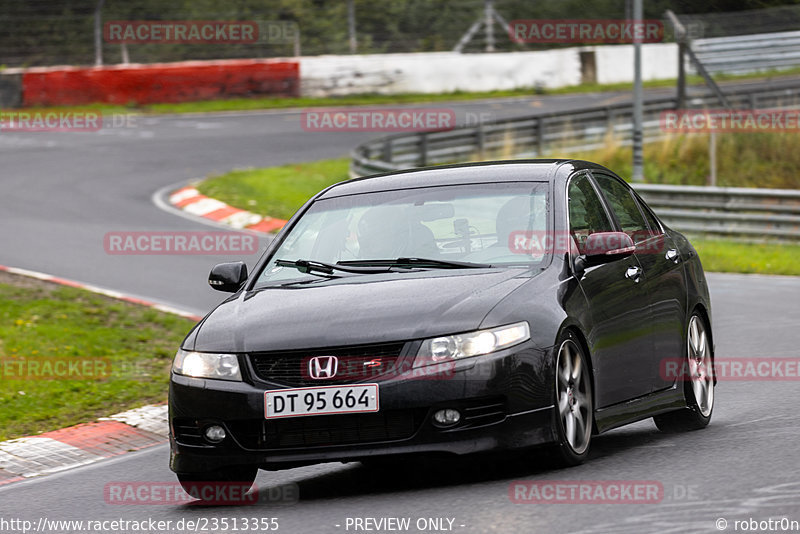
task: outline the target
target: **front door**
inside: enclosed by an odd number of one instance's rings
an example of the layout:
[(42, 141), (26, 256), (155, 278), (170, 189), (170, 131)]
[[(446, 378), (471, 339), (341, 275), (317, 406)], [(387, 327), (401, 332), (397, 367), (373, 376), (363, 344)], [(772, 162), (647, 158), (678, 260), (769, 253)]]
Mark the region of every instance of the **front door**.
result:
[[(596, 407), (602, 408), (650, 393), (652, 384), (652, 330), (648, 295), (641, 277), (642, 268), (636, 256), (632, 256), (586, 269), (579, 282), (588, 303), (592, 326), (587, 335), (594, 368)], [(590, 233), (614, 231), (615, 228), (588, 175), (580, 175), (572, 177), (568, 188), (570, 231), (581, 254), (586, 239)]]

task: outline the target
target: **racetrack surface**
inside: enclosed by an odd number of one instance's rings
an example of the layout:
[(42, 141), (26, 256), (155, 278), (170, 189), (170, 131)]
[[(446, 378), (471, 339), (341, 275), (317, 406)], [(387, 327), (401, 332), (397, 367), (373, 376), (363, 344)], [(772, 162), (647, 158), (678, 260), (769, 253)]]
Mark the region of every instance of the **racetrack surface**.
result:
[[(264, 502), (241, 507), (155, 506), (106, 504), (104, 486), (111, 482), (175, 482), (167, 467), (168, 446), (164, 445), (83, 468), (0, 487), (0, 518), (25, 518), (37, 523), (39, 519), (111, 520), (121, 518), (134, 521), (212, 518), (277, 517), (281, 533), (344, 533), (347, 517), (410, 517), (413, 524), (418, 518), (454, 517), (454, 532), (584, 532), (588, 533), (715, 532), (715, 520), (725, 517), (733, 530), (734, 520), (788, 517), (799, 520), (800, 487), (795, 466), (800, 465), (796, 409), (800, 396), (796, 382), (756, 382), (721, 382), (717, 389), (716, 407), (711, 425), (704, 430), (676, 435), (661, 434), (649, 420), (596, 437), (588, 463), (572, 469), (554, 469), (537, 453), (453, 459), (438, 463), (414, 463), (379, 469), (350, 464), (331, 463), (279, 472), (260, 472), (257, 483), (261, 494), (277, 494), (285, 485), (293, 485), (300, 500), (286, 503)], [(796, 357), (797, 296), (800, 292), (800, 280), (794, 278), (710, 274), (718, 357)], [(664, 500), (657, 504), (513, 504), (509, 498), (509, 485), (516, 480), (552, 481), (565, 480), (604, 480), (657, 481), (664, 486)]]
[[(168, 447), (160, 446), (90, 466), (0, 487), (0, 518), (97, 520), (124, 518), (139, 521), (149, 519), (278, 517), (281, 533), (344, 532), (347, 517), (411, 517), (413, 533), (417, 518), (454, 517), (453, 531), (467, 533), (498, 532), (718, 532), (714, 521), (726, 517), (733, 532), (735, 519), (800, 518), (800, 493), (797, 412), (800, 396), (796, 381), (723, 381), (718, 385), (714, 419), (706, 430), (679, 435), (661, 434), (649, 420), (596, 437), (588, 464), (570, 469), (554, 469), (538, 453), (454, 459), (436, 464), (403, 464), (381, 470), (354, 464), (328, 464), (259, 475), (257, 483), (262, 493), (285, 484), (297, 484), (299, 500), (292, 504), (259, 503), (249, 507), (127, 506), (105, 504), (104, 485), (116, 481), (174, 482), (167, 466)], [(127, 292), (203, 314), (224, 296), (209, 289), (205, 282), (211, 264), (239, 258), (207, 256), (109, 256), (103, 251), (103, 234), (117, 230), (206, 230), (210, 227), (157, 208), (150, 197), (164, 187), (235, 167), (273, 165), (345, 155), (356, 144), (377, 134), (327, 134), (302, 131), (299, 110), (242, 114), (140, 117), (137, 128), (85, 133), (0, 133), (0, 156), (3, 172), (0, 200), (0, 264), (42, 271)], [(710, 274), (717, 357), (797, 358), (800, 278)], [(513, 504), (509, 498), (509, 485), (516, 480), (648, 480), (662, 483), (665, 497), (660, 504)], [(458, 113), (489, 111), (499, 117), (558, 109), (574, 109), (627, 98), (627, 93), (559, 96), (452, 104)]]

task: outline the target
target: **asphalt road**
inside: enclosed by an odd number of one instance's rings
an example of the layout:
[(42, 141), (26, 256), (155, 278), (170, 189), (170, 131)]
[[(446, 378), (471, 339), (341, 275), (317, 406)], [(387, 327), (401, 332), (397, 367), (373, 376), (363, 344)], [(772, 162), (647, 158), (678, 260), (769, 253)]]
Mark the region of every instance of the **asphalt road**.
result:
[[(345, 527), (348, 518), (409, 517), (413, 524), (421, 518), (454, 518), (452, 531), (466, 534), (491, 532), (516, 533), (583, 532), (587, 533), (716, 532), (715, 521), (725, 517), (733, 531), (735, 520), (787, 518), (800, 521), (800, 495), (797, 411), (800, 395), (796, 382), (750, 381), (722, 381), (717, 388), (716, 406), (711, 426), (701, 431), (675, 435), (661, 434), (649, 420), (596, 437), (588, 463), (572, 469), (554, 469), (536, 454), (463, 458), (436, 464), (413, 463), (377, 470), (354, 464), (327, 464), (278, 472), (261, 472), (257, 480), (260, 493), (274, 499), (243, 507), (146, 506), (106, 504), (104, 490), (107, 482), (175, 482), (167, 467), (168, 446), (160, 446), (83, 468), (0, 487), (0, 517), (26, 519), (37, 523), (41, 517), (50, 520), (171, 520), (175, 526), (180, 519), (277, 517), (281, 532), (301, 533), (355, 532)], [(749, 357), (796, 357), (800, 280), (793, 278), (714, 274), (710, 278), (714, 308), (718, 358)], [(601, 480), (656, 481), (664, 486), (664, 501), (654, 504), (513, 504), (509, 498), (509, 485), (516, 481)]]
[[(124, 506), (105, 504), (103, 486), (112, 481), (174, 482), (167, 466), (167, 446), (161, 446), (82, 468), (0, 487), (0, 518), (97, 520), (122, 518), (140, 521), (151, 518), (174, 521), (199, 518), (276, 517), (283, 533), (349, 532), (347, 518), (410, 517), (413, 533), (419, 518), (451, 518), (454, 532), (718, 532), (714, 522), (725, 517), (732, 532), (735, 520), (789, 517), (800, 522), (800, 493), (797, 413), (800, 391), (793, 381), (722, 381), (718, 387), (714, 419), (707, 429), (682, 435), (662, 435), (649, 420), (596, 437), (589, 463), (567, 470), (554, 469), (538, 454), (458, 459), (438, 464), (413, 464), (378, 470), (355, 465), (329, 464), (259, 475), (257, 483), (262, 494), (287, 486), (296, 489), (299, 500), (285, 503), (265, 502), (248, 507)], [(103, 250), (103, 234), (116, 230), (202, 230), (208, 227), (157, 208), (152, 195), (167, 186), (235, 167), (261, 166), (339, 156), (373, 134), (327, 134), (302, 132), (297, 111), (192, 117), (142, 117), (134, 128), (82, 134), (0, 133), (0, 264), (37, 270), (124, 291), (202, 313), (221, 298), (204, 284), (210, 265), (225, 258), (202, 256), (109, 256)], [(792, 278), (710, 274), (718, 357), (797, 357), (800, 280)], [(509, 498), (509, 485), (516, 480), (648, 480), (662, 483), (665, 497), (660, 504), (513, 504)], [(498, 116), (583, 107), (628, 97), (622, 94), (559, 96), (451, 105), (460, 113), (488, 111)]]

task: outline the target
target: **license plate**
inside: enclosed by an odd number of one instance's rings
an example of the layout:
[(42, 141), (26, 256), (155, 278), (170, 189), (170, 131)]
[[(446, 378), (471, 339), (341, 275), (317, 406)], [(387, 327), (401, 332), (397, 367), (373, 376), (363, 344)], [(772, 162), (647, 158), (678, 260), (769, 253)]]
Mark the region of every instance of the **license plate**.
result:
[(378, 384), (360, 384), (349, 386), (326, 386), (288, 389), (269, 391), (265, 392), (265, 418), (270, 419), (315, 415), (372, 412), (377, 412), (379, 408)]

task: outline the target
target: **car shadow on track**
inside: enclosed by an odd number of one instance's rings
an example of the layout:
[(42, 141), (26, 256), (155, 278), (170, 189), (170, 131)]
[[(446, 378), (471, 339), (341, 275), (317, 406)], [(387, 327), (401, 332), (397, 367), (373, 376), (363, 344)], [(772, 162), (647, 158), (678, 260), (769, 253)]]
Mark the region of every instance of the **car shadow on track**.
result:
[[(521, 451), (471, 455), (460, 457), (452, 455), (396, 458), (366, 463), (356, 462), (345, 464), (335, 470), (296, 479), (288, 485), (294, 487), (296, 501), (290, 502), (260, 500), (254, 505), (262, 509), (316, 501), (421, 490), (464, 485), (536, 478), (541, 476), (573, 478), (585, 469), (590, 469), (593, 461), (620, 455), (638, 448), (665, 445), (672, 439), (672, 435), (660, 432), (652, 426), (641, 425), (613, 431), (593, 438), (590, 455), (585, 465), (574, 468), (563, 468), (546, 448), (537, 448)], [(285, 482), (274, 484), (261, 484), (257, 486), (258, 493), (265, 496), (280, 492), (286, 486)], [(196, 502), (179, 507), (184, 511), (221, 507)]]
[[(366, 464), (355, 462), (342, 469), (297, 480), (300, 501), (309, 501), (436, 488), (534, 477), (556, 473), (569, 473), (570, 469), (561, 467), (547, 449), (537, 448), (525, 451), (490, 454), (479, 454), (462, 457), (451, 456), (406, 458)], [(627, 429), (622, 432), (593, 437), (592, 450), (585, 466), (590, 467), (593, 460), (616, 455), (644, 446), (650, 446), (670, 439), (669, 435), (646, 427), (636, 430)], [(259, 491), (269, 491), (269, 485), (259, 487)]]

